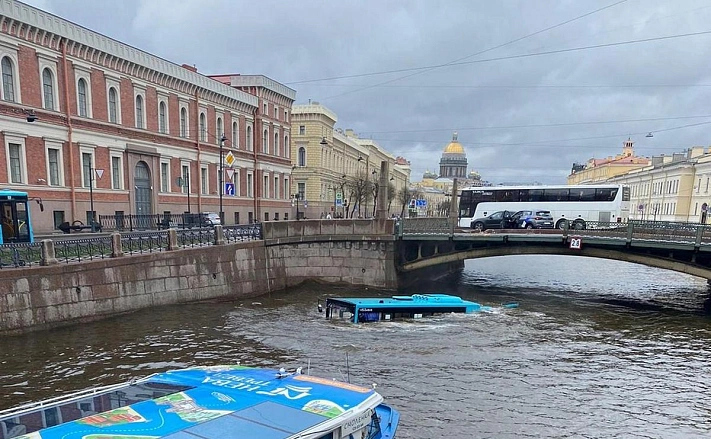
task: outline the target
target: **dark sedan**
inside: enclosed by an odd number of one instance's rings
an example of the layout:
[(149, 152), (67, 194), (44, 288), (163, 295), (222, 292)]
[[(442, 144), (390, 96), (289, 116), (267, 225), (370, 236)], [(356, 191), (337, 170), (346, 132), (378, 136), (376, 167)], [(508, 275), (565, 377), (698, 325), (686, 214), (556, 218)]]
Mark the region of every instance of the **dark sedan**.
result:
[(480, 231), (488, 229), (502, 229), (511, 228), (515, 226), (512, 220), (513, 212), (509, 211), (498, 211), (486, 217), (474, 219), (471, 223), (471, 228)]

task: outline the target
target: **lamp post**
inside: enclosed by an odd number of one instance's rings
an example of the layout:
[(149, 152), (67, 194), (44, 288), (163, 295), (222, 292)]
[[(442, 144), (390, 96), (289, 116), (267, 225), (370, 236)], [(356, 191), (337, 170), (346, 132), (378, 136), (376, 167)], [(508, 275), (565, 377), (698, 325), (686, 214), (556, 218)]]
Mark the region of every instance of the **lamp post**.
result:
[(219, 172), (219, 208), (220, 224), (224, 225), (223, 202), (224, 183), (223, 156), (223, 143), (229, 139), (223, 134), (219, 141), (219, 157), (220, 161)]
[(296, 206), (296, 218), (297, 222), (300, 218), (299, 211), (299, 194), (297, 191), (297, 193), (293, 195), (294, 202)]
[(91, 226), (91, 233), (95, 232), (95, 216), (94, 212), (93, 193), (93, 185), (94, 177), (93, 179), (94, 172), (94, 168), (90, 168), (89, 184), (90, 186), (90, 196)]

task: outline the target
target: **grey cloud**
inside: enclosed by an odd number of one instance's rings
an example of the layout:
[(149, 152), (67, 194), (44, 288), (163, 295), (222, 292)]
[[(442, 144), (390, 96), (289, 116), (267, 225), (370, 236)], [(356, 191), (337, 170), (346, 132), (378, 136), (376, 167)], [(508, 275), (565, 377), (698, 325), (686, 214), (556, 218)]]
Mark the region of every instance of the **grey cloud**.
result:
[[(414, 180), (427, 169), (437, 170), (441, 151), (452, 137), (448, 129), (459, 129), (459, 138), (467, 150), (470, 166), (491, 181), (524, 181), (563, 182), (573, 162), (620, 153), (622, 141), (632, 135), (638, 155), (667, 154), (695, 145), (710, 145), (708, 125), (668, 131), (660, 130), (706, 121), (710, 118), (551, 127), (466, 130), (472, 127), (565, 123), (711, 114), (707, 104), (711, 87), (697, 86), (711, 83), (706, 67), (711, 50), (710, 35), (541, 56), (468, 64), (435, 69), (382, 86), (338, 96), (339, 94), (410, 74), (402, 73), (315, 83), (294, 84), (300, 103), (310, 99), (324, 103), (339, 115), (339, 125), (372, 136), (387, 150), (412, 160)], [(90, 1), (30, 0), (68, 19), (178, 63), (195, 64), (202, 73), (262, 73), (284, 83), (328, 77), (442, 64), (517, 38), (609, 4), (615, 0), (474, 2), (465, 0), (444, 2), (362, 0), (358, 2), (307, 1), (285, 2), (274, 0), (255, 2), (224, 0), (158, 0)], [(516, 43), (466, 60), (472, 60), (710, 30), (711, 6), (704, 0), (630, 0), (620, 5)], [(538, 85), (606, 85), (614, 87), (526, 87)], [(678, 85), (685, 87), (639, 87), (651, 85)], [(653, 138), (644, 138), (647, 131), (656, 132)]]

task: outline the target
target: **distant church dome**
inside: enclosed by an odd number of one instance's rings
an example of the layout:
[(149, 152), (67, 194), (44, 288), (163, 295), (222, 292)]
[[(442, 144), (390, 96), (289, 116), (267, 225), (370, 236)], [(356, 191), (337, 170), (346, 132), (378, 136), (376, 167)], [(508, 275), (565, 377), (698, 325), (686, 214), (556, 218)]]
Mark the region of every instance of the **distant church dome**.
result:
[(462, 145), (458, 141), (457, 136), (457, 132), (453, 133), (452, 141), (445, 147), (440, 159), (440, 171), (439, 178), (466, 178), (467, 170), (467, 160), (465, 151)]
[(443, 152), (446, 154), (465, 154), (465, 152), (463, 146), (458, 142), (457, 138), (457, 134), (458, 133), (454, 132), (452, 141), (445, 147)]

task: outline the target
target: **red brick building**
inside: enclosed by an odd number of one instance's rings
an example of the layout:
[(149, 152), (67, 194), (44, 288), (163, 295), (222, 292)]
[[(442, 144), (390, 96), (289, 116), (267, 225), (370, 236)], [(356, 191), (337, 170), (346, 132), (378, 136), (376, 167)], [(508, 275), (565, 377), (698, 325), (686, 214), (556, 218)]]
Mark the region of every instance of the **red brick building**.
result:
[[(290, 110), (296, 92), (264, 76), (232, 76), (212, 78), (199, 74), (194, 67), (177, 65), (22, 3), (9, 0), (0, 3), (0, 186), (24, 191), (43, 200), (44, 213), (32, 202), (32, 216), (35, 233), (48, 232), (64, 221), (89, 221), (91, 198), (98, 216), (219, 211), (220, 139), (225, 135), (223, 154), (233, 153), (234, 161), (225, 166), (224, 181), (233, 184), (234, 192), (222, 196), (226, 225), (272, 219), (288, 219), (291, 208), (289, 197), (290, 156)], [(26, 121), (30, 111), (38, 116), (35, 122)]]

